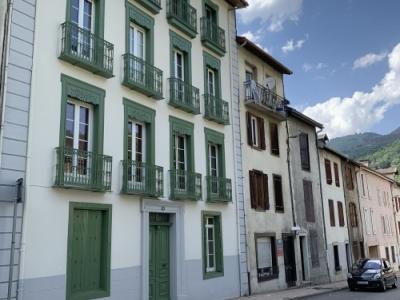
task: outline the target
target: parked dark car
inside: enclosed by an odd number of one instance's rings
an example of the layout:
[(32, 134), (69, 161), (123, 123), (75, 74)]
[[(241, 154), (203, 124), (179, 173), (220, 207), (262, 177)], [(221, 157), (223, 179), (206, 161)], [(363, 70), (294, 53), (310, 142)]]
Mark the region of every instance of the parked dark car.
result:
[(353, 267), (350, 273), (348, 273), (348, 285), (351, 291), (353, 291), (357, 288), (373, 288), (385, 291), (388, 287), (397, 288), (397, 279), (396, 274), (391, 267), (390, 262), (386, 259), (375, 258), (373, 259), (363, 259), (359, 260), (357, 264), (353, 265)]

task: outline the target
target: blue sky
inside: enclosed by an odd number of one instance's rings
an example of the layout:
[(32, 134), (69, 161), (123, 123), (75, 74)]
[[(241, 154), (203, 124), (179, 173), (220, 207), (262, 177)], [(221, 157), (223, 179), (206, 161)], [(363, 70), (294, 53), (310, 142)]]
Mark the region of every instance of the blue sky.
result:
[(372, 131), (380, 133), (387, 133), (400, 126), (399, 118), (400, 112), (400, 1), (396, 0), (303, 0), (249, 0), (249, 7), (239, 12), (238, 21), (238, 34), (244, 34), (260, 45), (295, 73), (285, 78), (285, 88), (286, 96), (294, 107), (325, 124), (327, 133), (332, 137), (359, 132)]

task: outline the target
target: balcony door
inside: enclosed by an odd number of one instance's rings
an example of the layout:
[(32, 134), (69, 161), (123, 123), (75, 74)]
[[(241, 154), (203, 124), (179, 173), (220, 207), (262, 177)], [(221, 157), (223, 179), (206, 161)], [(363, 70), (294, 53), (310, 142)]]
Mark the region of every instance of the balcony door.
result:
[(210, 68), (207, 68), (207, 82), (208, 94), (212, 96), (216, 96), (216, 75), (214, 70)]
[(174, 137), (174, 165), (176, 173), (176, 181), (175, 188), (179, 191), (186, 191), (187, 187), (187, 178), (186, 174), (187, 168), (187, 139), (185, 135), (176, 134)]
[(94, 18), (95, 4), (93, 0), (71, 0), (71, 21), (74, 26), (71, 29), (71, 43), (72, 51), (76, 52), (79, 56), (83, 58), (90, 59), (93, 55), (92, 51), (94, 48), (93, 42), (91, 38), (94, 28)]
[(88, 180), (84, 177), (90, 176), (90, 172), (93, 158), (92, 150), (93, 110), (92, 106), (85, 103), (70, 99), (67, 103), (66, 112), (65, 137), (64, 172), (82, 181)]
[(176, 99), (180, 102), (184, 102), (185, 100), (185, 88), (184, 84), (185, 78), (185, 61), (183, 52), (182, 52), (178, 50), (174, 50), (174, 74), (176, 79), (175, 84), (176, 84), (175, 89), (175, 93)]
[(133, 185), (132, 189), (139, 190), (144, 189), (145, 185), (146, 171), (146, 128), (144, 123), (131, 120), (128, 123), (128, 140), (127, 142), (128, 146), (127, 150), (128, 166), (128, 181), (130, 185)]
[(136, 58), (130, 60), (130, 65), (131, 63), (130, 69), (132, 73), (131, 75), (134, 80), (139, 83), (145, 84), (146, 80), (145, 72), (146, 50), (146, 31), (142, 28), (131, 22), (129, 32), (129, 53)]
[(209, 144), (209, 176), (211, 177), (210, 181), (211, 185), (211, 193), (216, 194), (220, 191), (219, 190), (218, 178), (220, 175), (218, 145), (214, 144)]

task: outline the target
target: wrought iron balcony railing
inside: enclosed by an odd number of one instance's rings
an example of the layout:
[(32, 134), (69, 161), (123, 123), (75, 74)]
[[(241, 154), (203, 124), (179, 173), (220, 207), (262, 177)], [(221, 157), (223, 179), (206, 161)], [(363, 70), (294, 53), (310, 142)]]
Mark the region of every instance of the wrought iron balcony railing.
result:
[(152, 13), (157, 14), (160, 12), (161, 8), (161, 0), (137, 0), (140, 4), (152, 12)]
[(156, 99), (163, 99), (163, 72), (159, 69), (155, 67), (147, 62), (131, 54), (128, 53), (123, 55), (124, 63), (124, 75), (123, 84), (132, 89), (134, 89)]
[(204, 45), (217, 53), (217, 54), (224, 55), (226, 51), (226, 44), (225, 31), (215, 23), (211, 21), (205, 17), (201, 17), (201, 39)]
[(58, 147), (56, 150), (56, 166), (55, 187), (72, 188), (96, 191), (111, 191), (112, 167), (112, 157), (101, 154), (62, 147)]
[(252, 103), (272, 111), (284, 114), (287, 106), (290, 102), (288, 100), (278, 95), (273, 91), (267, 87), (263, 86), (256, 82), (252, 80), (253, 81), (247, 81), (244, 83), (245, 89), (245, 99), (246, 103)]
[(228, 202), (232, 201), (232, 186), (231, 179), (224, 178), (220, 177), (207, 176), (206, 178), (207, 184), (207, 201), (212, 202)]
[(187, 0), (167, 0), (167, 17), (169, 22), (188, 35), (193, 38), (197, 35), (197, 13), (196, 9), (189, 4)]
[(200, 114), (200, 94), (199, 89), (189, 84), (188, 84), (181, 80), (176, 78), (170, 78), (169, 81), (170, 93), (170, 97), (169, 104), (175, 107), (183, 110), (190, 113), (196, 114)]
[(143, 195), (153, 197), (159, 197), (163, 196), (163, 189), (164, 183), (163, 168), (159, 166), (154, 165), (141, 162), (127, 160), (122, 161), (123, 169), (123, 181), (122, 192), (128, 194), (132, 194)]
[(209, 94), (205, 94), (207, 95), (204, 95), (204, 100), (205, 112), (204, 117), (209, 120), (225, 125), (229, 124), (229, 106), (228, 102), (221, 99), (215, 96)]
[(61, 25), (61, 50), (59, 58), (86, 69), (94, 73), (102, 76), (106, 78), (111, 78), (113, 75), (114, 51), (114, 46), (98, 36), (70, 22), (66, 22)]
[(180, 170), (170, 170), (170, 185), (171, 193), (170, 197), (174, 200), (186, 200), (184, 199), (193, 200), (197, 200), (201, 199), (202, 193), (201, 174), (196, 173), (188, 171)]

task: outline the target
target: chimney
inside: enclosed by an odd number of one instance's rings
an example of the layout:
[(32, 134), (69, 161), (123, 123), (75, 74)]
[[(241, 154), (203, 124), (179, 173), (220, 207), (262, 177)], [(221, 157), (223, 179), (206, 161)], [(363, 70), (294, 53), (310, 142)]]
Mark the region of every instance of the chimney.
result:
[(359, 163), (367, 167), (369, 167), (369, 162), (370, 164), (369, 160), (360, 160)]

